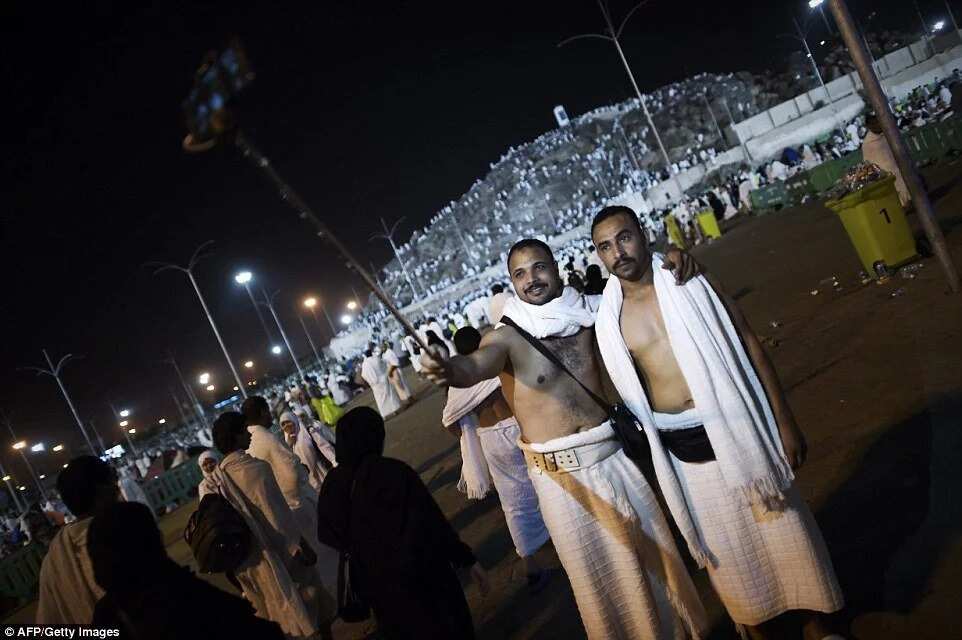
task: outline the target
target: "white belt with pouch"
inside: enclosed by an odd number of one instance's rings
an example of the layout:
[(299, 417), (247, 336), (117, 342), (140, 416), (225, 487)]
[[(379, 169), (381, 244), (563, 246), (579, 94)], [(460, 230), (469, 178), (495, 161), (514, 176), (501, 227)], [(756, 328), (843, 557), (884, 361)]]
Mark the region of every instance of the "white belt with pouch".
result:
[(551, 473), (567, 472), (589, 467), (619, 451), (621, 447), (617, 440), (613, 438), (601, 442), (548, 452), (536, 452), (526, 448), (522, 448), (527, 465), (532, 468)]

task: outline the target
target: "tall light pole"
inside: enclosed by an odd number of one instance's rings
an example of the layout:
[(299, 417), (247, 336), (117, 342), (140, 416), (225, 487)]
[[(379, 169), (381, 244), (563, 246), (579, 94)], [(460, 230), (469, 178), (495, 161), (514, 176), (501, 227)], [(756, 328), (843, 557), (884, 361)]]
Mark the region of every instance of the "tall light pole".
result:
[(591, 33), (578, 35), (567, 39), (559, 43), (558, 48), (575, 40), (586, 38), (598, 38), (612, 42), (616, 49), (642, 108), (645, 118), (655, 138), (669, 175), (674, 182), (679, 191), (679, 198), (684, 197), (684, 190), (677, 176), (672, 170), (672, 164), (663, 143), (660, 135), (651, 117), (645, 97), (640, 90), (622, 49), (619, 39), (626, 24), (634, 12), (649, 1), (645, 0), (637, 5), (626, 15), (618, 29), (614, 28), (613, 22), (607, 8), (602, 0), (598, 0), (599, 7), (607, 25), (607, 34), (599, 34)]
[(272, 295), (268, 296), (267, 292), (262, 290), (262, 294), (264, 298), (263, 304), (268, 308), (272, 315), (282, 338), (293, 361), (300, 378), (304, 380), (304, 374), (302, 370), (281, 323), (273, 304), (273, 299), (278, 295), (279, 291), (275, 291)]
[(17, 491), (15, 491), (11, 485), (13, 479), (5, 470), (1, 463), (0, 465), (0, 475), (10, 494), (15, 507), (21, 512), (26, 510), (26, 508), (21, 502)]
[(387, 241), (391, 247), (393, 252), (401, 267), (403, 273), (413, 294), (415, 300), (421, 298), (425, 297), (414, 285), (413, 281), (399, 252), (393, 237), (398, 226), (405, 220), (402, 216), (389, 230), (385, 220), (381, 218), (382, 225), (385, 231), (383, 234), (376, 234), (371, 236), (371, 240), (378, 239), (383, 239)]
[[(303, 305), (309, 310), (315, 321), (320, 332), (321, 327), (315, 310), (319, 303), (315, 297), (312, 296), (307, 298), (303, 301)], [(326, 308), (326, 305), (320, 305), (326, 319), (329, 324), (332, 336), (332, 338), (336, 335), (337, 330)]]
[(954, 31), (959, 32), (959, 26), (958, 24), (952, 8), (948, 1), (949, 0), (943, 0), (949, 17), (952, 23)]
[(90, 427), (100, 446), (101, 451), (102, 455), (106, 455), (107, 449), (99, 433), (96, 428), (93, 420), (88, 420), (88, 424)]
[(751, 163), (753, 160), (741, 135), (735, 126), (736, 122), (730, 109), (728, 102), (727, 97), (722, 97), (722, 102), (724, 106), (733, 130), (742, 149), (744, 158), (746, 163)]
[(318, 366), (322, 366), (322, 362), (316, 347), (305, 323), (304, 322), (302, 315), (298, 314), (297, 316), (303, 329), (312, 350), (315, 356)]
[(46, 500), (47, 496), (37, 475), (34, 469), (24, 451), (27, 447), (26, 441), (18, 441), (11, 422), (5, 414), (0, 414), (0, 418), (5, 424), (14, 442), (12, 448), (19, 453), (29, 472), (34, 480), (37, 487), (42, 498)]
[[(121, 412), (118, 412), (115, 406), (112, 402), (107, 402), (116, 419), (120, 428), (123, 432), (126, 440), (131, 450), (135, 456), (139, 456), (139, 453), (130, 436), (128, 429), (129, 424), (125, 417), (121, 415)], [(129, 416), (130, 411), (125, 411), (124, 413)]]
[(824, 0), (809, 0), (808, 4), (810, 8), (814, 9), (817, 8), (824, 22), (829, 34), (834, 35), (834, 31), (824, 11)]
[(274, 339), (261, 312), (260, 307), (255, 299), (250, 286), (253, 274), (249, 271), (242, 271), (235, 275), (235, 281), (239, 284), (243, 285), (256, 312), (257, 316), (268, 339), (268, 343), (269, 347), (274, 345)]
[(61, 374), (63, 367), (70, 359), (74, 357), (72, 354), (66, 354), (55, 366), (46, 349), (42, 349), (43, 353), (48, 365), (47, 369), (35, 367), (26, 367), (23, 369), (35, 371), (39, 375), (47, 375), (55, 379), (62, 394), (92, 454), (96, 451), (90, 439), (75, 407), (61, 379)]
[(721, 142), (725, 142), (724, 136), (717, 120), (714, 114), (707, 96), (703, 92), (702, 97), (711, 119), (714, 124), (717, 133)]
[(830, 95), (827, 87), (824, 82), (815, 58), (808, 44), (806, 33), (795, 17), (792, 17), (793, 23), (796, 29), (797, 35), (787, 34), (783, 37), (789, 37), (798, 41), (803, 45), (806, 55), (812, 66), (816, 78), (823, 91), (834, 114), (835, 112), (834, 101)]
[(203, 257), (201, 252), (213, 242), (209, 241), (197, 248), (188, 263), (187, 268), (171, 263), (151, 263), (158, 266), (154, 273), (155, 275), (168, 270), (176, 270), (186, 274), (193, 287), (214, 334), (222, 350), (224, 356), (234, 377), (242, 396), (246, 399), (247, 395), (246, 389), (230, 357), (229, 353), (206, 304), (195, 278), (193, 274), (193, 270), (198, 262)]
[(195, 412), (199, 418), (204, 427), (209, 429), (211, 426), (208, 421), (204, 410), (202, 406), (190, 385), (188, 385), (172, 353), (168, 352), (169, 357), (162, 362), (172, 365), (176, 373), (189, 400), (193, 405)]
[(893, 156), (908, 188), (923, 229), (953, 293), (958, 293), (960, 289), (959, 274), (953, 262), (927, 192), (919, 176), (878, 79), (871, 68), (870, 55), (858, 37), (853, 18), (844, 0), (829, 0), (829, 6), (852, 58), (853, 62), (865, 88), (868, 101), (876, 113)]

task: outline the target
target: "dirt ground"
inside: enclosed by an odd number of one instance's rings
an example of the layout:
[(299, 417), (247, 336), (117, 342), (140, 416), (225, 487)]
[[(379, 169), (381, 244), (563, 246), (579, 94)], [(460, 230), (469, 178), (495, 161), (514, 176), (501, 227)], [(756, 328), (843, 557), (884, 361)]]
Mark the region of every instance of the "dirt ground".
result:
[[(924, 258), (914, 280), (897, 277), (882, 285), (858, 283), (860, 264), (837, 217), (819, 204), (815, 203), (738, 222), (718, 241), (695, 248), (692, 252), (739, 302), (757, 333), (763, 336), (809, 443), (809, 458), (797, 481), (823, 529), (848, 603), (840, 620), (858, 640), (913, 638), (919, 640), (959, 637), (957, 621), (962, 559), (962, 295), (950, 295), (935, 259)], [(405, 460), (419, 472), (452, 523), (490, 571), (493, 589), (485, 600), (470, 583), (465, 585), (480, 638), (513, 639), (584, 638), (584, 634), (569, 586), (550, 545), (539, 553), (544, 563), (559, 569), (547, 590), (529, 597), (496, 497), (470, 503), (456, 489), (461, 464), (456, 441), (439, 428), (442, 393), (421, 383), (416, 404), (388, 423), (387, 455)], [(926, 171), (954, 260), (962, 266), (962, 161)], [(712, 640), (738, 637), (701, 571), (693, 574), (715, 624)], [(191, 505), (161, 520), (172, 557), (187, 565), (191, 554), (179, 536)], [(371, 625), (335, 625), (338, 640), (366, 637)], [(25, 608), (8, 621), (30, 620), (31, 608)], [(370, 403), (367, 393), (358, 402)]]

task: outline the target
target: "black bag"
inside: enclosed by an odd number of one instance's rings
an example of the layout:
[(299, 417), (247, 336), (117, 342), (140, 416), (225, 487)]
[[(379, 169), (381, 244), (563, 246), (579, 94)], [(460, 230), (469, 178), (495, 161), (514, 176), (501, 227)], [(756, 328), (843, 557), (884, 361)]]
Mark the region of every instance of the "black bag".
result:
[(363, 591), (359, 582), (357, 568), (350, 551), (351, 541), (351, 513), (350, 502), (353, 501), (358, 477), (364, 465), (363, 461), (355, 471), (351, 488), (347, 518), (346, 545), (347, 549), (340, 552), (337, 583), (337, 613), (339, 618), (346, 622), (353, 623), (365, 621), (370, 617), (371, 613), (370, 603), (363, 594)]
[(251, 532), (245, 520), (222, 495), (214, 493), (204, 496), (195, 512), (191, 515), (184, 532), (184, 538), (191, 550), (198, 565), (199, 571), (203, 573), (227, 573), (230, 578), (251, 552)]
[(561, 363), (557, 356), (548, 349), (542, 342), (520, 327), (509, 317), (503, 316), (499, 322), (517, 329), (518, 333), (546, 358), (570, 377), (608, 414), (610, 422), (626, 456), (637, 464), (647, 476), (646, 464), (651, 457), (650, 445), (643, 431), (643, 426), (629, 408), (622, 403), (610, 404), (589, 389)]

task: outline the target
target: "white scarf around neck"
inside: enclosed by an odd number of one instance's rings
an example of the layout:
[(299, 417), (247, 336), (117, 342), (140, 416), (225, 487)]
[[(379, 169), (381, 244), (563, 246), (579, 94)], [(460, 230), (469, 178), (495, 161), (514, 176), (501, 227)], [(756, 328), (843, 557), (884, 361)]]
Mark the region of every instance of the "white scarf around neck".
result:
[(568, 337), (576, 334), (584, 328), (595, 325), (595, 313), (602, 296), (586, 296), (569, 286), (565, 286), (560, 296), (542, 305), (534, 305), (523, 301), (517, 296), (509, 298), (505, 303), (502, 316), (510, 317), (516, 324), (538, 339), (553, 337)]
[[(783, 500), (783, 491), (791, 485), (794, 475), (786, 460), (777, 426), (765, 392), (724, 305), (705, 278), (700, 276), (679, 287), (671, 274), (661, 268), (662, 256), (654, 254), (652, 260), (654, 287), (672, 350), (691, 392), (730, 495), (735, 504), (772, 508)], [(596, 333), (602, 357), (614, 385), (625, 403), (641, 422), (652, 450), (653, 462), (663, 494), (675, 520), (700, 566), (715, 563), (693, 520), (669, 458), (657, 434), (651, 407), (621, 333), (622, 291), (620, 281), (612, 276), (606, 286), (596, 325)]]

